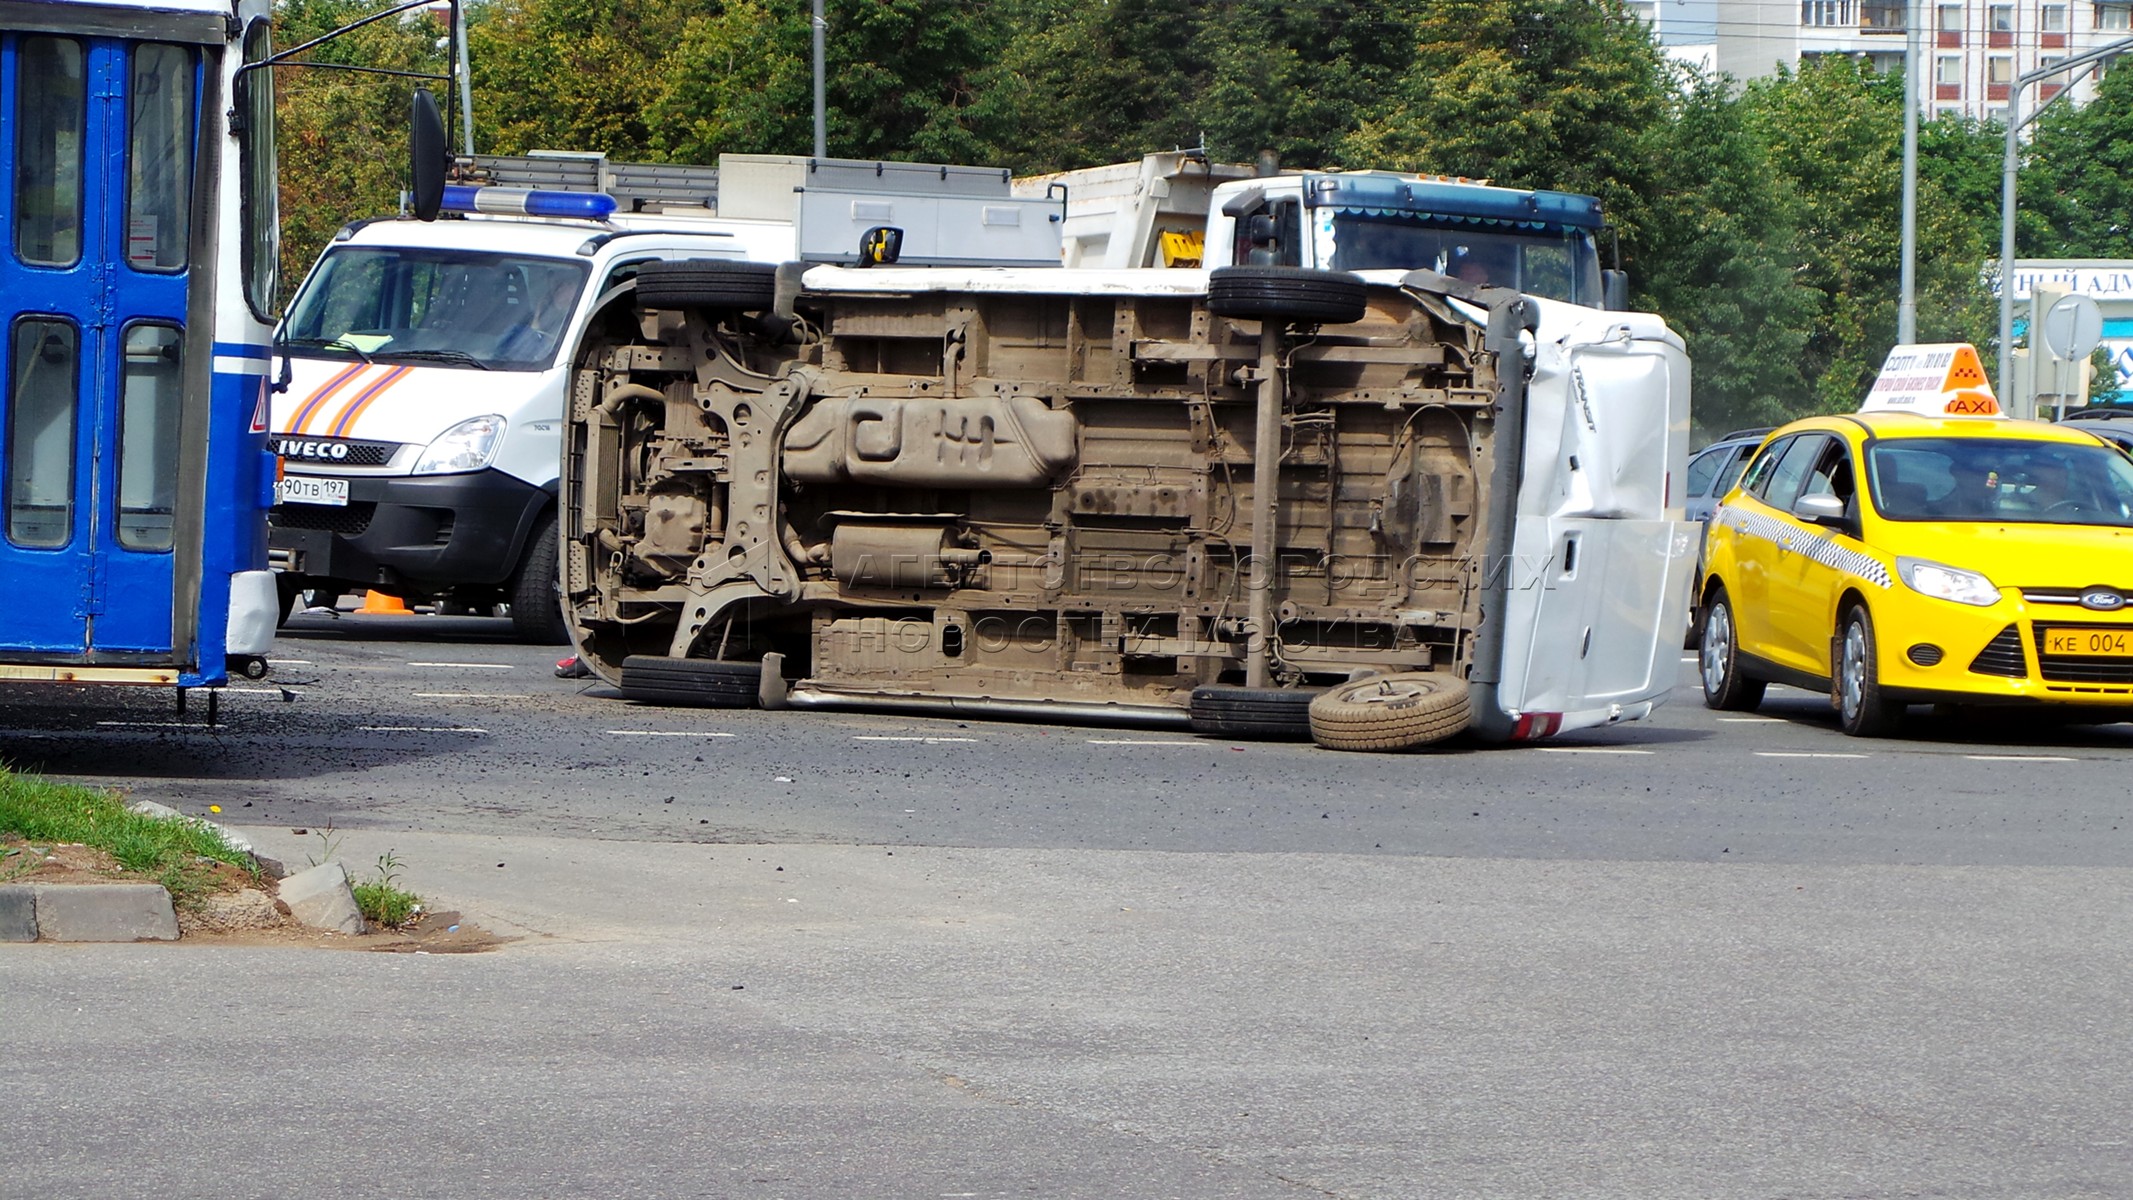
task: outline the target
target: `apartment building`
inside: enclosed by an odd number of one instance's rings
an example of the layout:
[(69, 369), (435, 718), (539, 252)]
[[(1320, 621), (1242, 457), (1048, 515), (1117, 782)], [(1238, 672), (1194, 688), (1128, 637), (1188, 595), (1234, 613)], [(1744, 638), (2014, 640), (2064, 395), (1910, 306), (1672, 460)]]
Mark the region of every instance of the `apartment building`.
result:
[[(2115, 41), (2133, 38), (2133, 0), (1915, 0), (1924, 27), (1925, 110), (2004, 120), (2013, 83), (2022, 75)], [(1904, 59), (1908, 15), (1914, 5), (1906, 0), (1627, 0), (1631, 12), (1648, 23), (1670, 55), (1748, 80), (1820, 55), (1860, 56), (1884, 72), (1899, 69)], [(2078, 104), (2093, 92), (2095, 77), (2043, 82), (2021, 98), (2024, 113), (2071, 86)]]

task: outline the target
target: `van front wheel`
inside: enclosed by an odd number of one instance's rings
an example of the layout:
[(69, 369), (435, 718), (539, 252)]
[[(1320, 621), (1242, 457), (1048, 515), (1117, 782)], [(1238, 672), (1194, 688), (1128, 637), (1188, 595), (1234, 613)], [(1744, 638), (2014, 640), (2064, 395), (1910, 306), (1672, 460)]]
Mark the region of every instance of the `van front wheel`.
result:
[(560, 587), (558, 527), (555, 514), (551, 512), (541, 518), (513, 582), (510, 603), (514, 633), (524, 643), (545, 645), (563, 644), (569, 640)]

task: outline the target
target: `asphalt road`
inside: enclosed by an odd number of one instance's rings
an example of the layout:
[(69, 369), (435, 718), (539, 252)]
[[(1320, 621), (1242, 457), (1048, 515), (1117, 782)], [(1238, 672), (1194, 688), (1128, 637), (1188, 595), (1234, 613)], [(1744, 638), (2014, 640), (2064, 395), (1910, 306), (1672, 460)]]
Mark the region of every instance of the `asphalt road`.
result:
[(271, 689), (227, 695), (217, 727), (156, 697), (116, 693), (0, 698), (0, 753), (18, 767), (108, 784), (247, 826), (266, 848), (299, 860), (330, 820), (356, 868), (393, 848), (418, 889), (522, 940), (491, 954), (451, 958), (179, 947), (0, 947), (0, 1089), (11, 1109), (0, 1196), (280, 1196), (297, 1188), (420, 1196), (1700, 1197), (2133, 1195), (2132, 881), (2122, 772), (2133, 728), (2059, 732), (1921, 724), (1914, 740), (1862, 743), (1837, 734), (1820, 698), (1775, 689), (1760, 719), (1718, 719), (1686, 693), (1654, 720), (1522, 749), (1379, 757), (1143, 732), (815, 713), (726, 713), (637, 707), (549, 675), (551, 656), (472, 618), (299, 618), (280, 649), (289, 702)]

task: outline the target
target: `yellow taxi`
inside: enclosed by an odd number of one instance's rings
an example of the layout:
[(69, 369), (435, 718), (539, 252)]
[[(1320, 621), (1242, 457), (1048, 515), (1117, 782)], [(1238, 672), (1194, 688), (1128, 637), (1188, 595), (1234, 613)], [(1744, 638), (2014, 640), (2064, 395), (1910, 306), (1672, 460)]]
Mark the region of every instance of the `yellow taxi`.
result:
[(1706, 705), (1727, 711), (1756, 708), (1770, 682), (1828, 691), (1846, 733), (1870, 737), (1894, 731), (1909, 705), (2000, 706), (2050, 704), (2133, 713), (2133, 459), (2079, 428), (2002, 417), (1969, 346), (1915, 346), (1895, 350), (1860, 413), (1796, 421), (1772, 433), (1711, 517), (1698, 596), (1701, 680)]

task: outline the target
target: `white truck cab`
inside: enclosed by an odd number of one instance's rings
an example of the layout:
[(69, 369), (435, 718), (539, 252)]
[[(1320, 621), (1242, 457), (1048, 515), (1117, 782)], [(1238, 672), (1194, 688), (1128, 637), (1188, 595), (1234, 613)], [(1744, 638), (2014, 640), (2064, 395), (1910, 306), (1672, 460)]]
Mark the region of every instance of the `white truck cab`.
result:
[(1275, 266), (1356, 272), (1431, 270), (1475, 286), (1494, 286), (1590, 308), (1626, 309), (1626, 276), (1601, 269), (1597, 242), (1606, 222), (1598, 199), (1574, 193), (1497, 187), (1472, 179), (1378, 171), (1293, 171), (1262, 174), (1255, 166), (1214, 162), (1195, 152), (1173, 150), (1132, 162), (1016, 179), (1014, 189), (1023, 196), (1056, 198), (1064, 203), (1063, 261), (1070, 268)]
[(516, 632), (529, 641), (562, 642), (568, 635), (557, 601), (556, 497), (570, 355), (601, 297), (654, 260), (720, 260), (761, 264), (855, 261), (865, 229), (891, 225), (904, 231), (903, 262), (1057, 264), (1057, 204), (1013, 198), (1004, 170), (726, 155), (718, 168), (609, 164), (593, 155), (474, 160), (490, 181), (540, 185), (533, 189), (447, 187), (448, 218), (430, 224), (406, 217), (352, 222), (326, 248), (289, 305), (275, 344), (285, 363), (271, 413), (271, 437), (282, 464), (269, 540), (285, 606), (303, 589), (371, 590), (480, 608), (509, 603)]

